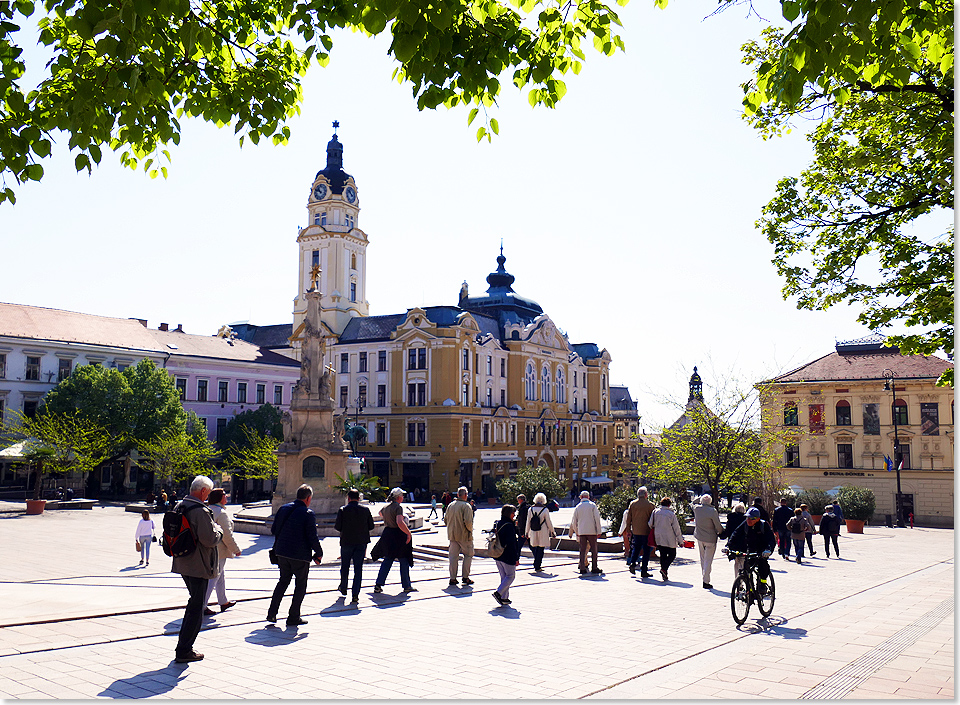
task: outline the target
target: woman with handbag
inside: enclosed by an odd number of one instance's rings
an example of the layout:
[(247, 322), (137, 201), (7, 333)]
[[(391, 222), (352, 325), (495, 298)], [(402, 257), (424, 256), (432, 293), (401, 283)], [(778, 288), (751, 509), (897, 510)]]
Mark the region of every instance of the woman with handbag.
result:
[(502, 553), (494, 558), (501, 580), (499, 587), (492, 595), (500, 606), (512, 604), (508, 597), (510, 585), (515, 581), (516, 568), (519, 564), (519, 545), (517, 529), (514, 519), (517, 509), (514, 505), (504, 504), (501, 511), (501, 518), (497, 523), (494, 530), (497, 538), (503, 549)]
[(154, 539), (154, 534), (155, 526), (150, 517), (150, 512), (147, 510), (143, 510), (140, 517), (142, 517), (137, 526), (135, 534), (136, 542), (136, 548), (141, 554), (139, 565), (144, 565), (149, 566), (150, 545)]
[(683, 541), (683, 535), (675, 512), (671, 507), (672, 502), (669, 497), (665, 497), (660, 501), (660, 506), (652, 512), (649, 523), (655, 539), (660, 559), (662, 581), (668, 582), (668, 570), (676, 556), (676, 549)]

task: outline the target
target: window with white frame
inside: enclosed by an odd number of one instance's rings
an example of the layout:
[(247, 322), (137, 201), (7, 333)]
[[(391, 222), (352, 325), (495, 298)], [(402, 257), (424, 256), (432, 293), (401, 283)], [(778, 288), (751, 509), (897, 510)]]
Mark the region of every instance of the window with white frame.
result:
[(563, 368), (558, 368), (557, 372), (556, 389), (556, 400), (560, 403), (566, 403), (566, 392)]
[(541, 399), (545, 402), (549, 402), (552, 400), (551, 389), (551, 376), (548, 367), (544, 366), (541, 372)]
[(525, 399), (529, 401), (536, 400), (536, 375), (534, 367), (532, 363), (528, 363), (524, 379)]
[(39, 381), (41, 368), (41, 358), (38, 356), (27, 356), (26, 358), (25, 379), (31, 381)]

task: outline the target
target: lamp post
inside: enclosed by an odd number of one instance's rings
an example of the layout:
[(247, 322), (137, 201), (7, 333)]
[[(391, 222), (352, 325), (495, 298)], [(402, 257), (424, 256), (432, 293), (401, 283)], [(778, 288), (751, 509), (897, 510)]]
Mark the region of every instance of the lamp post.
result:
[(892, 392), (893, 401), (891, 407), (894, 431), (893, 461), (895, 468), (897, 483), (896, 506), (896, 526), (900, 529), (905, 527), (902, 514), (902, 497), (900, 463), (898, 458), (899, 448), (898, 423), (896, 405), (896, 396), (895, 375), (892, 370), (886, 369), (881, 373), (885, 379), (884, 389)]

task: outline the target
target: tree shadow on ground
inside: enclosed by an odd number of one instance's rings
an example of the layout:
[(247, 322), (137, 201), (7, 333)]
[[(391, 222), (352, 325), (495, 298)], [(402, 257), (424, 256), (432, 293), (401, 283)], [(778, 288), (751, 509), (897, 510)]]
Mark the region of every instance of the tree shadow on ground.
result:
[(149, 671), (115, 681), (97, 696), (118, 699), (134, 699), (154, 697), (159, 694), (168, 692), (174, 689), (185, 677), (186, 664), (177, 664), (173, 662), (161, 669)]

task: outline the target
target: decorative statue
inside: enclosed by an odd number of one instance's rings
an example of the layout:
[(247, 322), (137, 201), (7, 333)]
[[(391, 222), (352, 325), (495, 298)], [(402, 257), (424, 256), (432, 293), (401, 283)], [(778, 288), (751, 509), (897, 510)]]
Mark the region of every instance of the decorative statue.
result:
[(357, 424), (351, 424), (348, 420), (344, 419), (344, 425), (343, 440), (349, 442), (353, 456), (357, 456), (357, 448), (361, 440), (365, 440), (368, 435), (368, 431), (363, 425)]

